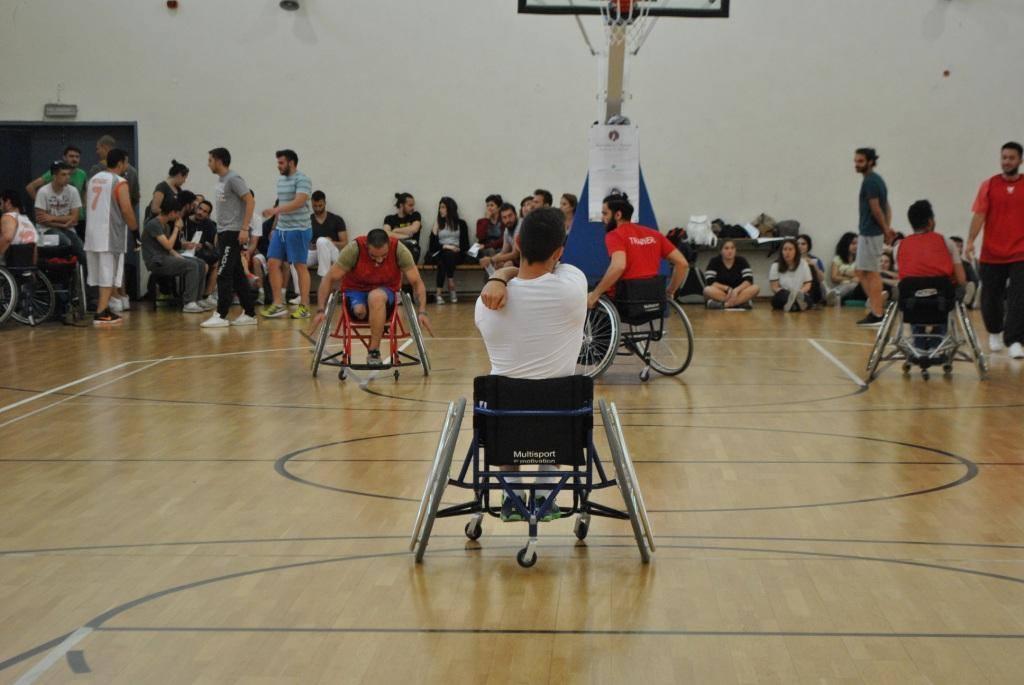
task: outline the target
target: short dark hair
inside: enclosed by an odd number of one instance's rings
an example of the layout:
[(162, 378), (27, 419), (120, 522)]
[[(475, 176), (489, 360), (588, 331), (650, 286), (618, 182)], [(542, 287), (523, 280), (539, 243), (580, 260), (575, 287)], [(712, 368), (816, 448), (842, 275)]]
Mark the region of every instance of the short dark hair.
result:
[(628, 221), (632, 218), (634, 210), (633, 206), (629, 201), (628, 195), (624, 193), (615, 193), (604, 198), (603, 203), (607, 205), (613, 216), (616, 212), (621, 212), (623, 219)]
[(376, 228), (369, 231), (366, 237), (367, 244), (371, 247), (379, 248), (388, 244), (390, 240), (388, 233), (383, 228)]
[(275, 152), (275, 157), (278, 158), (284, 157), (285, 159), (294, 163), (298, 164), (299, 159), (297, 154), (293, 150), (289, 149), (285, 149), (283, 150), (279, 150)]
[(849, 264), (853, 261), (851, 257), (851, 245), (858, 237), (857, 233), (849, 232), (845, 232), (840, 238), (836, 246), (835, 253), (841, 260), (845, 264)]
[(1024, 148), (1021, 144), (1017, 142), (1012, 141), (1003, 145), (1001, 149), (1005, 150), (1009, 149), (1014, 150), (1018, 153), (1019, 156), (1024, 156)]
[(160, 207), (160, 214), (165, 216), (181, 210), (182, 204), (179, 199), (169, 195), (168, 195), (163, 198)]
[(540, 195), (542, 198), (545, 204), (549, 206), (553, 204), (553, 197), (549, 190), (542, 189), (536, 189), (533, 194), (535, 196)]
[(524, 219), (519, 238), (522, 257), (529, 264), (546, 262), (565, 242), (564, 217), (559, 209), (552, 208), (541, 208), (533, 211)]
[(809, 253), (813, 248), (813, 241), (811, 237), (807, 234), (801, 234), (797, 236), (797, 240), (803, 240), (807, 243)]
[(19, 194), (13, 190), (7, 189), (0, 192), (0, 202), (9, 201), (19, 212), (23, 210), (23, 205)]
[(177, 194), (177, 199), (182, 208), (183, 207), (195, 201), (196, 195), (192, 192), (188, 190), (182, 190)]
[(115, 167), (123, 161), (128, 160), (128, 155), (126, 151), (118, 148), (115, 148), (108, 151), (106, 161), (107, 168), (110, 169)]
[(172, 163), (168, 172), (168, 176), (188, 175), (190, 170), (186, 165), (182, 164), (176, 160), (172, 159)]
[(934, 213), (931, 203), (927, 200), (920, 200), (913, 203), (908, 210), (908, 219), (911, 226), (915, 231), (924, 229), (927, 227), (930, 220), (934, 219)]
[(316, 202), (321, 201), (326, 202), (326, 197), (325, 193), (321, 190), (317, 190), (312, 193), (311, 198), (311, 202)]
[(870, 147), (862, 147), (856, 149), (855, 154), (863, 156), (870, 162), (877, 164), (879, 157), (876, 150)]
[(210, 150), (208, 153), (212, 158), (221, 162), (224, 166), (229, 167), (231, 163), (231, 155), (227, 148), (218, 147)]
[(70, 165), (63, 161), (54, 161), (50, 167), (50, 172), (51, 176), (56, 176), (60, 171), (72, 169)]
[(66, 156), (70, 152), (75, 152), (81, 155), (81, 150), (77, 146), (73, 145), (69, 145), (62, 151), (62, 156)]
[(213, 209), (213, 207), (212, 203), (208, 200), (204, 199), (199, 204), (199, 206), (206, 206), (208, 211), (208, 212), (212, 213)]
[(489, 194), (485, 200), (485, 204), (492, 203), (500, 207), (504, 204), (504, 200), (500, 194)]
[(506, 203), (502, 203), (499, 209), (499, 218), (501, 213), (507, 211), (511, 211), (515, 215), (517, 215), (517, 210), (515, 206), (510, 203), (504, 202)]

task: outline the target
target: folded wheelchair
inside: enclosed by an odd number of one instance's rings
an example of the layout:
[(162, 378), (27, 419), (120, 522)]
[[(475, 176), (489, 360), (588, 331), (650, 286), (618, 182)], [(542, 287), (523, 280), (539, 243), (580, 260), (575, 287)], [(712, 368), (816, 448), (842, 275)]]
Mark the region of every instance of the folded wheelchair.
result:
[[(321, 366), (339, 367), (338, 378), (343, 381), (348, 375), (348, 370), (391, 370), (396, 381), (400, 375), (400, 367), (413, 365), (422, 367), (423, 375), (428, 376), (430, 372), (430, 364), (421, 327), (410, 294), (403, 292), (395, 292), (395, 302), (401, 306), (389, 305), (382, 343), (389, 343), (389, 352), (381, 366), (354, 363), (352, 351), (354, 341), (359, 341), (365, 349), (369, 351), (370, 333), (369, 322), (355, 319), (352, 314), (350, 304), (343, 290), (333, 291), (326, 304), (324, 321), (313, 339), (314, 345), (312, 365), (312, 374), (315, 378)], [(328, 341), (333, 338), (341, 341), (341, 349), (337, 351), (328, 351)], [(417, 353), (413, 354), (404, 350), (410, 339), (415, 344)], [(399, 313), (399, 308), (404, 315), (405, 323)]]
[[(539, 522), (576, 515), (574, 534), (581, 541), (587, 537), (592, 515), (630, 521), (642, 562), (648, 563), (655, 548), (654, 537), (614, 402), (610, 407), (602, 400), (598, 406), (611, 452), (616, 478), (609, 478), (593, 442), (593, 379), (583, 376), (538, 380), (511, 379), (499, 376), (481, 376), (474, 380), (473, 438), (456, 476), (452, 476), (452, 462), (467, 400), (450, 403), (415, 522), (410, 548), (417, 562), (422, 562), (436, 518), (470, 516), (464, 530), (470, 541), (481, 538), (483, 517), (501, 518), (504, 497), (528, 528), (527, 544), (517, 552), (517, 562), (525, 569), (536, 564)], [(592, 500), (592, 493), (617, 486), (626, 505), (624, 511)], [(448, 487), (472, 491), (471, 500), (442, 507), (442, 498)], [(560, 506), (554, 504), (559, 494), (572, 505)], [(537, 465), (538, 471), (510, 470)]]
[(954, 362), (961, 361), (974, 364), (981, 379), (985, 379), (988, 369), (987, 361), (982, 351), (965, 305), (958, 299), (955, 286), (946, 277), (934, 278), (905, 278), (900, 281), (895, 296), (888, 305), (867, 364), (867, 381), (872, 382), (889, 365), (901, 361), (904, 374), (908, 374), (913, 366), (920, 367), (923, 378), (928, 379), (930, 367), (941, 366), (946, 375), (952, 374)]
[(649, 279), (625, 280), (616, 284), (616, 298), (602, 296), (595, 307), (589, 311), (584, 331), (584, 338), (577, 364), (577, 373), (594, 378), (601, 376), (611, 365), (617, 356), (637, 356), (644, 365), (639, 375), (641, 381), (649, 381), (651, 368), (660, 374), (668, 376), (678, 375), (688, 367), (692, 359), (694, 339), (692, 326), (682, 307), (676, 302), (667, 298), (665, 277), (660, 276)]

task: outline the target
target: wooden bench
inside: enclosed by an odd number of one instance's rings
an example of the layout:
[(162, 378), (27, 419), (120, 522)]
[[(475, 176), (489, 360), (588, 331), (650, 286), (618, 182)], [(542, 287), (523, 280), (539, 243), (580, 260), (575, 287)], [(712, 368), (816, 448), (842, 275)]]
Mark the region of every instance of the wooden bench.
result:
[[(479, 294), (480, 291), (486, 278), (486, 272), (480, 264), (476, 263), (461, 264), (456, 266), (456, 291), (460, 294)], [(471, 286), (470, 283), (478, 279), (466, 277), (460, 278), (458, 272), (479, 272), (485, 277), (480, 279), (477, 284)], [(437, 268), (437, 264), (419, 264), (418, 267), (421, 272), (436, 272)], [(434, 280), (424, 274), (423, 278), (429, 294), (434, 291)]]

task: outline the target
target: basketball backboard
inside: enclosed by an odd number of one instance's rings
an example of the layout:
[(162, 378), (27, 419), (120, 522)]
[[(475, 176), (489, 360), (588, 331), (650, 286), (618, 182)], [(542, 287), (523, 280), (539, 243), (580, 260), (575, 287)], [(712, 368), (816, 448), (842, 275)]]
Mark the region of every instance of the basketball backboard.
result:
[[(649, 15), (653, 17), (659, 16), (680, 17), (728, 17), (730, 0), (635, 0), (649, 6)], [(601, 14), (602, 5), (609, 5), (609, 0), (518, 0), (518, 12), (523, 13), (545, 14), (594, 15)]]

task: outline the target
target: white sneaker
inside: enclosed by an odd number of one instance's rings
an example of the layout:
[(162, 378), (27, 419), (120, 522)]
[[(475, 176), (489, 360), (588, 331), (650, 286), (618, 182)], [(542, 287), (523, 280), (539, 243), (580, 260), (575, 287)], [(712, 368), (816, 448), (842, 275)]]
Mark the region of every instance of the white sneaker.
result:
[(200, 324), (201, 327), (206, 328), (221, 328), (230, 326), (228, 320), (220, 317), (219, 313), (214, 313), (211, 317)]
[(990, 351), (994, 352), (998, 352), (1003, 351), (1005, 347), (1002, 340), (1002, 332), (997, 334), (989, 334), (989, 345)]
[(131, 304), (129, 296), (125, 296), (120, 299), (122, 306), (122, 311), (129, 311), (131, 308)]
[(450, 302), (453, 304), (457, 303), (458, 301), (457, 293), (454, 291), (450, 291)]
[(182, 313), (201, 313), (208, 310), (205, 309), (196, 302), (189, 302), (183, 306)]
[(216, 293), (213, 293), (198, 302), (202, 306), (208, 306), (212, 308), (216, 308), (218, 301), (218, 297)]
[(1019, 342), (1014, 342), (1009, 348), (1009, 356), (1014, 359), (1024, 359), (1024, 346)]
[(435, 294), (435, 303), (439, 305), (441, 305), (445, 304), (445, 300), (441, 294)]
[(117, 313), (123, 311), (123, 305), (121, 299), (116, 297), (111, 297), (108, 302), (108, 309), (113, 312)]
[(301, 295), (296, 295), (295, 297), (289, 300), (288, 299), (288, 304), (293, 305), (297, 305), (301, 304)]
[(244, 313), (229, 322), (231, 326), (242, 326), (257, 325), (257, 319)]
[(216, 309), (216, 302), (211, 303), (204, 299), (197, 301), (196, 304), (200, 307), (202, 311), (210, 311)]

